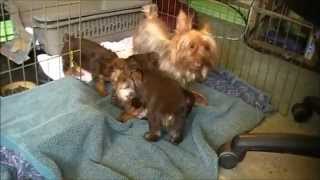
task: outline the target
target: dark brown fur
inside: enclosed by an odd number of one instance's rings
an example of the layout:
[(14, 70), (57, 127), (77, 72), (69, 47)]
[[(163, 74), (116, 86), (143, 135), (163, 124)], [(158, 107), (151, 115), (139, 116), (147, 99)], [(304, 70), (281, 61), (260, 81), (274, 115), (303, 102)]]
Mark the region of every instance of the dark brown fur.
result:
[[(105, 81), (110, 81), (111, 65), (113, 60), (117, 58), (117, 54), (110, 50), (106, 49), (97, 43), (87, 39), (81, 38), (81, 63), (80, 60), (80, 39), (69, 35), (65, 33), (64, 38), (64, 45), (61, 52), (63, 59), (63, 70), (66, 75), (81, 75), (80, 70), (78, 69), (83, 69), (91, 73), (94, 81), (95, 81), (95, 86), (100, 95), (105, 96), (108, 94), (105, 89)], [(76, 52), (71, 52), (72, 54), (71, 56), (70, 51), (78, 51)], [(73, 56), (73, 60), (69, 59)], [(72, 62), (74, 66), (72, 68)]]
[(144, 116), (145, 110), (142, 106), (140, 101), (136, 97), (134, 86), (133, 82), (131, 78), (131, 73), (130, 73), (132, 69), (158, 69), (158, 55), (155, 53), (146, 53), (142, 54), (138, 54), (127, 57), (129, 58), (123, 59), (119, 58), (112, 63), (113, 71), (111, 77), (111, 81), (113, 88), (112, 99), (113, 103), (123, 109), (123, 111), (118, 119), (121, 122), (125, 122), (132, 118), (143, 118)]
[(152, 141), (157, 141), (161, 137), (162, 129), (166, 130), (169, 134), (170, 137), (169, 142), (176, 144), (180, 143), (183, 139), (183, 134), (185, 125), (185, 121), (188, 114), (191, 110), (195, 100), (193, 94), (181, 87), (181, 85), (175, 80), (171, 78), (159, 70), (145, 70), (147, 69), (141, 70), (133, 71), (131, 78), (133, 79), (135, 86), (135, 90), (138, 98), (147, 110), (147, 117), (149, 124), (149, 131), (144, 134), (145, 140)]

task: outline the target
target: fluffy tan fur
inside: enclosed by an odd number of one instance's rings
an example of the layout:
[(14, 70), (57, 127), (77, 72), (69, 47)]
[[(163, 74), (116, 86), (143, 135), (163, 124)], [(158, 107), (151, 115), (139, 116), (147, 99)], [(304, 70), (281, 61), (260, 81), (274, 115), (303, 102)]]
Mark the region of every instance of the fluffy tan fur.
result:
[(133, 48), (135, 52), (140, 53), (156, 52), (158, 53), (160, 57), (166, 56), (170, 41), (170, 35), (169, 31), (166, 26), (165, 23), (158, 18), (158, 13), (157, 6), (155, 5), (148, 5), (143, 7), (143, 11), (145, 14), (145, 19), (138, 27), (135, 32), (133, 36)]
[(146, 18), (140, 25), (134, 35), (133, 40), (134, 51), (137, 53), (143, 53), (152, 51), (157, 52), (160, 56), (160, 69), (166, 72), (180, 82), (184, 86), (186, 86), (193, 82), (205, 80), (209, 71), (214, 69), (217, 61), (217, 47), (216, 42), (212, 37), (207, 24), (200, 30), (192, 29), (192, 19), (186, 15), (181, 9), (177, 18), (176, 29), (174, 33), (170, 34), (167, 28), (164, 24), (158, 17), (156, 5), (151, 5), (144, 7), (144, 8)]

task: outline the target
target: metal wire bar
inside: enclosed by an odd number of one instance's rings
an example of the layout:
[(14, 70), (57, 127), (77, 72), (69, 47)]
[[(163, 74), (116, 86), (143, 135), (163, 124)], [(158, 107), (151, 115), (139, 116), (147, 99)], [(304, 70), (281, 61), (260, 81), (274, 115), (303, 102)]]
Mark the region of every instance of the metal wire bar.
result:
[[(26, 77), (25, 70), (24, 65), (25, 67), (25, 61), (23, 61), (21, 67), (22, 65), (22, 71), (23, 81), (26, 81)], [(16, 15), (19, 17), (19, 14)]]
[[(285, 94), (284, 95), (285, 90), (289, 83), (288, 82), (289, 74), (291, 74), (290, 68), (286, 68), (288, 69), (285, 74), (285, 78), (284, 82), (287, 82), (283, 84), (280, 94), (281, 94), (280, 97), (278, 105), (279, 108), (280, 106), (280, 105), (283, 99)], [(297, 47), (299, 37), (297, 35), (295, 42), (295, 43)], [(297, 80), (294, 84), (295, 87), (297, 83)], [(292, 91), (296, 90), (295, 89), (294, 87)]]
[(248, 50), (244, 51), (246, 50), (243, 50), (243, 55), (241, 59), (242, 59), (243, 63), (241, 63), (240, 71), (239, 76), (239, 77), (243, 78), (242, 73), (243, 69), (248, 65), (247, 61), (248, 62), (247, 60)]
[[(276, 43), (279, 35), (279, 31), (281, 24), (281, 19), (279, 19), (277, 27), (276, 34), (275, 38), (274, 43)], [(272, 62), (268, 61), (267, 65), (266, 69), (267, 67), (267, 74), (269, 74), (270, 67), (270, 63)], [(267, 77), (266, 75), (263, 81), (263, 87), (266, 88), (266, 85)], [(288, 29), (288, 30), (286, 34), (285, 41), (286, 42), (288, 38), (289, 28)], [(285, 9), (284, 7), (281, 11), (283, 14), (283, 12)], [(267, 32), (269, 32), (268, 30)], [(267, 35), (266, 36), (267, 38)]]
[[(274, 81), (272, 88), (272, 92), (275, 92), (276, 88), (277, 76), (279, 75), (281, 67), (280, 66), (280, 61), (278, 61), (278, 65), (279, 67), (277, 72), (276, 73)], [(276, 38), (275, 43), (277, 40), (280, 27), (281, 20), (280, 18), (279, 23), (277, 27), (276, 36), (275, 35)], [(281, 100), (280, 98), (279, 102)]]
[(190, 8), (189, 3), (190, 5), (190, 0), (187, 0), (186, 4), (187, 6), (187, 16), (190, 17)]
[[(47, 21), (48, 23), (48, 17), (46, 5), (46, 0), (43, 4), (44, 13), (45, 17), (45, 28), (44, 28), (47, 33), (48, 30), (48, 26)], [(45, 40), (48, 44), (48, 36), (45, 36)], [(49, 76), (47, 76), (47, 81), (50, 81)], [(50, 68), (48, 64), (48, 72), (50, 72)]]
[[(254, 57), (255, 51), (254, 51), (250, 53), (252, 55), (247, 59), (249, 59), (249, 63), (251, 66), (251, 68), (254, 60), (255, 55)], [(247, 74), (247, 77), (244, 79), (247, 81), (249, 81), (250, 71), (250, 67)]]
[[(61, 39), (60, 36), (61, 35), (60, 31), (60, 27), (59, 23), (60, 19), (60, 14), (58, 11), (57, 15), (57, 19), (56, 20), (57, 26), (58, 38)], [(60, 8), (58, 8), (60, 4), (59, 1), (60, 0), (57, 0), (56, 4), (56, 8), (58, 9)], [(61, 78), (61, 69), (59, 68), (59, 73), (59, 78)], [(62, 64), (59, 60), (58, 63), (59, 61), (59, 66), (60, 68), (61, 65), (62, 67), (63, 62)], [(58, 45), (60, 48), (61, 49), (62, 47), (60, 46), (60, 42)], [(61, 55), (61, 52), (60, 53)]]
[[(71, 22), (70, 24), (71, 16), (71, 8), (72, 7), (68, 6), (68, 47), (69, 51), (68, 55), (69, 57), (69, 61), (70, 61), (72, 62), (68, 64), (72, 66), (73, 65), (73, 61), (70, 57), (72, 54), (74, 58), (74, 55), (73, 50), (71, 48), (71, 28), (70, 26)], [(74, 68), (72, 67), (67, 67), (70, 68)]]
[[(4, 3), (1, 3), (1, 9), (2, 19), (4, 26), (4, 32), (6, 43), (8, 40), (7, 33), (6, 29), (7, 31), (5, 20), (4, 7)], [(8, 72), (9, 76), (9, 80), (11, 84), (12, 82), (12, 74), (10, 70), (11, 70), (11, 66), (9, 58), (5, 58), (7, 59), (7, 66), (9, 70)]]
[[(231, 63), (230, 60), (231, 57), (230, 56), (228, 57), (228, 61), (227, 61), (227, 67), (231, 69), (231, 71), (233, 71), (234, 72), (234, 68), (231, 67), (231, 64), (228, 63)], [(239, 50), (239, 43), (237, 43), (236, 51), (238, 51)], [(233, 21), (235, 21), (235, 16), (233, 16)], [(230, 53), (230, 54), (232, 54)], [(231, 30), (230, 31), (231, 31)], [(230, 48), (230, 47), (229, 47)], [(230, 67), (229, 67), (230, 66)]]
[(79, 7), (79, 25), (78, 29), (79, 33), (79, 60), (80, 64), (79, 62), (80, 70), (80, 80), (82, 80), (82, 75), (81, 77), (82, 71), (82, 52), (81, 54), (82, 50), (81, 52), (82, 48), (82, 37), (80, 31), (81, 33), (81, 2), (80, 0)]
[[(302, 77), (302, 73), (301, 73), (303, 69), (301, 68), (299, 68), (297, 74), (294, 79), (294, 86), (290, 94), (289, 99), (287, 112), (291, 106), (292, 106), (294, 102), (293, 101), (294, 94), (296, 93), (297, 86), (300, 81), (301, 81)], [(305, 58), (303, 64), (305, 64), (306, 59)], [(318, 95), (320, 95), (320, 90), (319, 93)], [(319, 83), (320, 81), (320, 80), (318, 81)], [(320, 86), (320, 83), (319, 84)]]
[(256, 7), (256, 10), (260, 12), (259, 13), (266, 15), (271, 16), (278, 18), (283, 19), (287, 21), (290, 21), (299, 25), (302, 26), (309, 28), (312, 28), (313, 27), (310, 23), (302, 22), (292, 18), (290, 18), (281, 14), (274, 12), (266, 10), (262, 8)]
[[(262, 87), (266, 88), (266, 81), (268, 76), (266, 75), (269, 74), (269, 69), (271, 61), (270, 60), (266, 60), (267, 62), (266, 68), (267, 68), (265, 77), (264, 78)], [(272, 17), (270, 17), (268, 21), (268, 24), (266, 32), (265, 31), (264, 41), (267, 41), (268, 35), (268, 34), (270, 31), (270, 29), (272, 25), (271, 22), (272, 24)], [(272, 9), (274, 8), (275, 4), (273, 1), (272, 5)], [(265, 59), (267, 59), (266, 55), (265, 57), (264, 55)]]
[[(34, 62), (35, 73), (36, 85), (39, 85), (38, 69), (37, 63), (37, 59), (36, 48), (35, 50), (36, 46), (35, 33), (33, 29), (32, 40), (32, 44), (33, 44), (32, 48), (33, 52), (33, 56), (35, 63)], [(32, 20), (33, 14), (33, 6), (32, 4), (30, 9), (31, 13), (31, 17), (30, 15), (31, 22), (33, 22), (33, 18)]]
[[(9, 73), (10, 71), (12, 72), (17, 71), (22, 69), (22, 67), (18, 67), (20, 66), (13, 68), (12, 68), (9, 70), (5, 70), (1, 72), (0, 71), (0, 75), (3, 75)], [(67, 55), (69, 55), (71, 52), (76, 53), (81, 51), (79, 50), (73, 50), (75, 51), (71, 51), (64, 53), (61, 54), (61, 57)], [(40, 62), (45, 62), (53, 60), (57, 58), (59, 56), (55, 56), (51, 57), (47, 58), (49, 59), (43, 60)], [(24, 66), (24, 68), (26, 68), (34, 65), (40, 63), (38, 62), (32, 62), (34, 63), (29, 63)]]
[(164, 6), (164, 1), (162, 0), (161, 3), (161, 10), (159, 11), (164, 12), (163, 8)]
[[(168, 13), (169, 15), (170, 10), (170, 0), (167, 1), (169, 1), (167, 7)], [(168, 17), (167, 15), (166, 20), (167, 25), (169, 25), (169, 16)]]
[[(219, 49), (220, 51), (220, 53), (218, 53), (218, 57), (219, 55), (218, 60), (223, 59), (222, 56), (223, 58), (223, 52), (224, 54), (223, 48)], [(224, 47), (224, 43), (225, 45), (223, 38), (219, 43), (217, 40), (217, 43), (221, 45), (221, 47)], [(222, 65), (220, 64), (224, 64), (220, 61), (219, 60), (217, 65), (218, 67)], [(219, 17), (221, 20), (221, 13), (219, 13)], [(224, 36), (224, 31), (222, 31), (223, 35), (221, 36)]]
[(177, 0), (174, 0), (174, 15), (176, 15), (176, 10), (177, 4)]
[[(239, 41), (236, 43), (237, 47), (235, 49), (235, 55), (237, 58), (240, 50), (240, 49), (244, 49), (242, 48), (241, 48), (240, 44), (242, 43)], [(232, 61), (234, 61), (232, 68), (231, 66), (231, 71), (235, 73), (237, 73), (236, 70), (237, 67), (239, 63), (237, 62), (239, 61), (235, 61), (235, 57)]]
[[(242, 64), (240, 68), (240, 72), (239, 77), (242, 77), (242, 72), (244, 67), (246, 67), (248, 60), (247, 62), (247, 57), (248, 51), (243, 51), (243, 55), (242, 57), (244, 58), (240, 58), (244, 61)], [(244, 16), (240, 10), (240, 5), (238, 8), (238, 12), (237, 9), (228, 3), (228, 6), (235, 10), (239, 13), (246, 23), (247, 23), (248, 19)]]

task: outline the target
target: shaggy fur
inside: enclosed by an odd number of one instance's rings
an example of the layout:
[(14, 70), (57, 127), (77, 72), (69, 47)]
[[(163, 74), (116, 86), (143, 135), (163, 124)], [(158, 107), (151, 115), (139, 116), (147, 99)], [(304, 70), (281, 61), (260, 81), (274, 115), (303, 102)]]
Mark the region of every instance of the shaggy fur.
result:
[(142, 118), (146, 116), (146, 109), (142, 107), (141, 103), (138, 98), (137, 100), (136, 93), (134, 88), (134, 84), (131, 77), (131, 73), (133, 69), (148, 69), (152, 70), (154, 69), (158, 69), (158, 58), (159, 58), (157, 54), (152, 52), (153, 53), (138, 54), (130, 56), (125, 59), (118, 59), (113, 62), (112, 65), (113, 68), (111, 76), (111, 81), (113, 88), (113, 94), (112, 99), (113, 103), (123, 109), (123, 111), (118, 119), (121, 122), (125, 122), (132, 118)]
[(182, 86), (187, 86), (192, 82), (205, 80), (209, 71), (214, 69), (217, 61), (217, 46), (215, 41), (209, 32), (209, 29), (207, 25), (199, 31), (192, 28), (192, 18), (188, 17), (181, 9), (177, 18), (176, 30), (174, 34), (171, 35), (162, 21), (158, 18), (156, 10), (157, 10), (156, 5), (150, 5), (145, 7), (144, 8), (146, 18), (139, 26), (133, 37), (133, 41), (134, 51), (137, 53), (143, 53), (152, 51), (157, 52), (160, 56), (160, 69), (165, 72), (166, 72), (174, 78), (179, 81)]
[(161, 136), (162, 130), (167, 131), (170, 137), (169, 141), (174, 144), (179, 144), (183, 139), (183, 135), (187, 116), (190, 112), (194, 103), (194, 97), (192, 93), (182, 88), (178, 82), (165, 74), (162, 71), (154, 69), (155, 70), (145, 69), (139, 69), (133, 72), (131, 78), (132, 78), (135, 86), (135, 90), (137, 97), (141, 102), (143, 106), (147, 109), (147, 117), (149, 125), (149, 131), (144, 134), (145, 140), (152, 141), (157, 141)]
[(158, 53), (161, 58), (167, 56), (167, 52), (169, 45), (171, 36), (168, 29), (164, 22), (161, 21), (158, 17), (158, 10), (156, 5), (148, 5), (143, 7), (143, 9), (145, 16), (145, 20), (141, 22), (134, 33), (133, 38), (133, 48), (134, 52), (141, 54), (141, 53), (154, 52)]

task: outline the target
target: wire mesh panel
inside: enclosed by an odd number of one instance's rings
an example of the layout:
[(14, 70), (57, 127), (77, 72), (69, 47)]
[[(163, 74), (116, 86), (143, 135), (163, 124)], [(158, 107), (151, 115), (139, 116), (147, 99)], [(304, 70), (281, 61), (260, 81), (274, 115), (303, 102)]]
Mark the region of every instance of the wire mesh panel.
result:
[[(35, 17), (33, 27), (38, 37), (37, 38), (44, 47), (49, 54), (58, 54), (61, 49), (57, 48), (62, 41), (62, 34), (68, 33), (77, 37), (80, 35), (85, 38), (89, 38), (95, 40), (97, 40), (101, 42), (107, 40), (119, 40), (131, 34), (134, 28), (142, 18), (142, 14), (139, 7), (127, 9), (120, 11), (112, 12), (108, 12), (101, 14), (95, 14), (88, 16), (83, 15), (82, 19), (81, 17), (82, 22), (79, 22), (79, 15), (73, 15), (76, 17), (64, 18), (60, 17), (58, 23), (54, 20), (48, 21)], [(77, 9), (85, 5), (78, 4), (79, 7), (72, 7)], [(73, 12), (73, 9), (69, 10)], [(80, 27), (81, 33), (79, 30)]]
[(257, 49), (261, 49), (280, 56), (286, 59), (291, 59), (299, 63), (299, 64), (312, 66), (311, 58), (312, 54), (312, 49), (310, 49), (314, 42), (313, 35), (314, 32), (312, 24), (305, 21), (290, 10), (284, 1), (255, 1), (252, 7), (249, 19), (246, 35), (246, 40), (249, 45)]
[[(10, 1), (5, 0), (1, 5), (1, 40), (2, 51), (4, 48), (8, 58), (1, 56), (1, 69), (0, 74), (2, 86), (18, 81), (25, 82), (32, 82), (37, 85), (45, 83), (49, 81), (63, 77), (63, 73), (61, 69), (61, 59), (60, 54), (63, 43), (62, 39), (65, 33), (71, 36), (80, 37), (79, 42), (81, 45), (81, 37), (86, 38), (98, 42), (119, 40), (125, 37), (131, 36), (133, 31), (143, 16), (141, 9), (142, 6), (151, 2), (150, 0), (106, 1), (39, 1), (41, 0), (25, 1), (16, 0)], [(26, 46), (24, 53), (14, 52), (13, 49), (17, 44)], [(49, 77), (48, 73), (58, 71), (56, 77)], [(30, 41), (21, 34), (26, 34), (31, 37)], [(73, 51), (75, 53), (81, 53), (81, 48)], [(45, 55), (52, 55), (45, 58), (39, 58)], [(13, 59), (19, 59), (22, 60), (18, 62)], [(70, 54), (71, 48), (66, 54)], [(17, 38), (13, 39), (14, 35)]]
[[(213, 1), (209, 0), (207, 1), (191, 1), (190, 4), (196, 9), (198, 15), (210, 16), (214, 31), (214, 35), (219, 43), (220, 53), (220, 65), (225, 68), (231, 71), (243, 80), (264, 91), (271, 96), (274, 107), (282, 113), (287, 114), (292, 105), (303, 98), (307, 95), (319, 95), (320, 88), (319, 74), (307, 69), (312, 69), (310, 65), (314, 65), (316, 60), (313, 58), (308, 57), (308, 48), (312, 45), (313, 27), (307, 22), (303, 20), (295, 14), (293, 18), (291, 17), (293, 13), (280, 1)], [(302, 50), (291, 49), (283, 44), (276, 43), (265, 36), (261, 37), (263, 35), (279, 29), (297, 33), (297, 31), (299, 36), (294, 38), (293, 45), (298, 44), (303, 44)], [(251, 44), (255, 36), (260, 38), (254, 39), (268, 44), (269, 46), (262, 45), (258, 47)], [(277, 10), (268, 14), (269, 18), (263, 16), (255, 17), (273, 9)], [(264, 10), (257, 8), (258, 5), (267, 8)], [(264, 17), (266, 24), (260, 23)], [(272, 51), (276, 48), (283, 50), (281, 51)], [(294, 23), (297, 27), (289, 26)], [(286, 28), (283, 28), (284, 24)]]
[[(54, 80), (46, 74), (50, 71), (60, 71), (56, 80), (64, 76), (59, 66), (41, 66), (41, 63), (56, 61), (61, 62), (60, 51), (63, 44), (62, 39), (64, 34), (79, 36), (94, 40), (99, 42), (107, 40), (118, 40), (124, 37), (130, 36), (142, 17), (141, 7), (145, 4), (152, 2), (158, 5), (160, 16), (174, 33), (176, 18), (181, 8), (189, 15), (193, 17), (193, 23), (195, 27), (200, 27), (203, 23), (208, 23), (212, 26), (213, 34), (219, 45), (219, 66), (232, 72), (241, 79), (269, 94), (275, 107), (286, 114), (294, 102), (300, 101), (305, 95), (320, 95), (320, 89), (319, 74), (309, 70), (311, 62), (308, 49), (312, 44), (313, 27), (296, 16), (292, 17), (292, 13), (282, 1), (258, 0), (172, 0), (155, 0), (145, 1), (135, 0), (133, 1), (82, 1), (35, 1), (38, 3), (32, 3), (25, 1), (15, 1), (16, 9), (4, 6), (10, 1), (1, 4), (0, 35), (1, 45), (20, 35), (15, 26), (15, 16), (19, 15), (25, 29), (32, 29), (32, 45), (28, 55), (30, 59), (20, 64), (16, 64), (9, 59), (1, 56), (0, 82), (2, 86), (18, 81), (30, 81), (37, 85)], [(39, 55), (56, 55), (39, 61)], [(81, 48), (74, 52), (81, 53)], [(70, 47), (67, 55), (71, 52)]]

